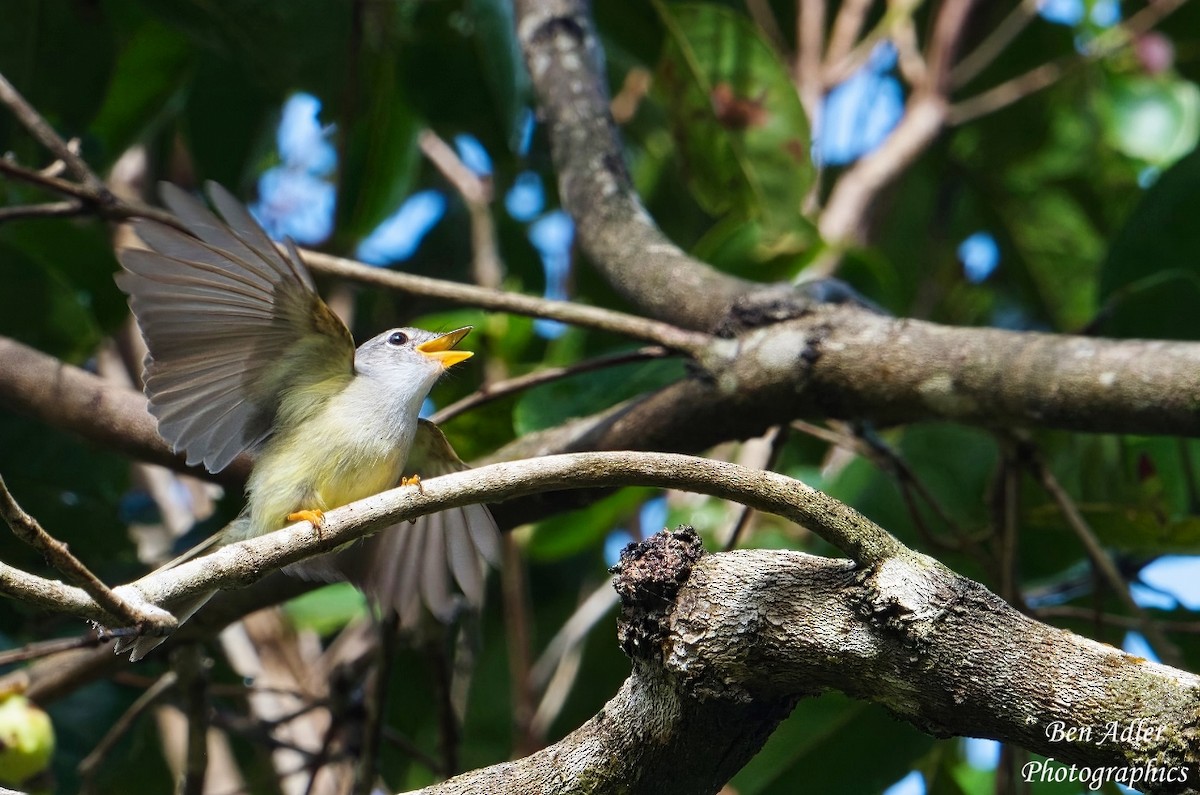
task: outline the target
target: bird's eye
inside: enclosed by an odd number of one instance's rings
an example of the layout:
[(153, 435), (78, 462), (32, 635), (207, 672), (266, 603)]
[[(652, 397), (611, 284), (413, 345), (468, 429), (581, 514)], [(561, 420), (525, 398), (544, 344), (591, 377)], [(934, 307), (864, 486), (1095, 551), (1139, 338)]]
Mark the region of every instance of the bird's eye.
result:
[(387, 342), (391, 345), (396, 346), (403, 346), (409, 342), (409, 337), (404, 332), (396, 331), (389, 335)]

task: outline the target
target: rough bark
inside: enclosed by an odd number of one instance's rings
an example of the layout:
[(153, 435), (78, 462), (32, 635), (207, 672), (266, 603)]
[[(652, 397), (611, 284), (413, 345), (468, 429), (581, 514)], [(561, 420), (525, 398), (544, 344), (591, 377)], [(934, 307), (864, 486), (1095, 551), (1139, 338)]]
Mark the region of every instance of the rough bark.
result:
[(623, 601), (619, 632), (635, 669), (618, 694), (591, 721), (555, 745), (529, 757), (468, 773), (427, 789), (424, 793), (697, 793), (718, 791), (737, 762), (748, 757), (799, 699), (829, 688), (879, 703), (922, 730), (938, 736), (972, 735), (1015, 743), (1078, 768), (1080, 776), (1142, 775), (1138, 788), (1153, 792), (1181, 792), (1200, 783), (1200, 678), (1028, 619), (982, 586), (917, 553), (906, 553), (869, 567), (794, 552), (742, 551), (696, 558), (694, 533), (660, 534), (623, 560), (616, 584)]

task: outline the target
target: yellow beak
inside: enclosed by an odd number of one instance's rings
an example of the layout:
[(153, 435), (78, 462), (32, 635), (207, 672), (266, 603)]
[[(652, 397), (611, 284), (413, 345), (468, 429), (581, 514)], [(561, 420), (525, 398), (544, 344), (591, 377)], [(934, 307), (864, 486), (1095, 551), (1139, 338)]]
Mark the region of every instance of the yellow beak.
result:
[(470, 332), (473, 327), (467, 326), (447, 333), (416, 346), (417, 351), (438, 361), (445, 370), (473, 356), (473, 352), (453, 350), (454, 346)]

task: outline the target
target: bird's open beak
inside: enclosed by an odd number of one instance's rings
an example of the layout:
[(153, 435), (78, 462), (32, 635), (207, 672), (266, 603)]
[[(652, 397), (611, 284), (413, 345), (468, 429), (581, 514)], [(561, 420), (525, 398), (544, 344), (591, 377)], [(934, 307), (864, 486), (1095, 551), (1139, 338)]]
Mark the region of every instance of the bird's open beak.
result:
[(416, 346), (416, 350), (428, 357), (437, 361), (446, 369), (473, 356), (473, 352), (467, 351), (453, 350), (454, 346), (470, 332), (473, 327), (467, 326), (447, 333)]

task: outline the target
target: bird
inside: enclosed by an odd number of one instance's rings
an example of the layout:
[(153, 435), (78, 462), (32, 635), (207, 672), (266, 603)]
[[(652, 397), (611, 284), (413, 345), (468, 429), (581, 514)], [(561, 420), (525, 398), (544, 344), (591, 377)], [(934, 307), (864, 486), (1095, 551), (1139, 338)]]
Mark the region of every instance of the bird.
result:
[[(254, 456), (241, 515), (208, 540), (161, 568), (168, 568), (229, 543), (263, 535), (305, 518), (320, 528), (324, 512), (394, 487), (466, 468), (436, 424), (418, 418), (423, 401), (442, 374), (474, 354), (455, 348), (472, 327), (441, 333), (407, 327), (388, 329), (355, 348), (351, 332), (320, 296), (292, 240), (280, 251), (241, 202), (216, 182), (208, 182), (207, 194), (220, 219), (195, 196), (167, 182), (160, 186), (161, 199), (189, 234), (148, 218), (133, 223), (144, 246), (118, 250), (117, 286), (123, 291), (148, 349), (143, 368), (144, 392), (162, 438), (190, 464), (218, 473), (244, 452)], [(445, 623), (463, 606), (478, 607), (483, 599), (487, 566), (499, 560), (498, 528), (485, 505), (467, 505), (389, 528), (362, 542), (285, 568), (287, 574), (328, 581), (349, 579), (377, 605), (395, 610), (402, 627), (415, 628), (426, 610)], [(158, 635), (119, 640), (115, 650), (137, 660), (166, 639)], [(182, 624), (213, 595), (206, 593), (163, 606)]]

